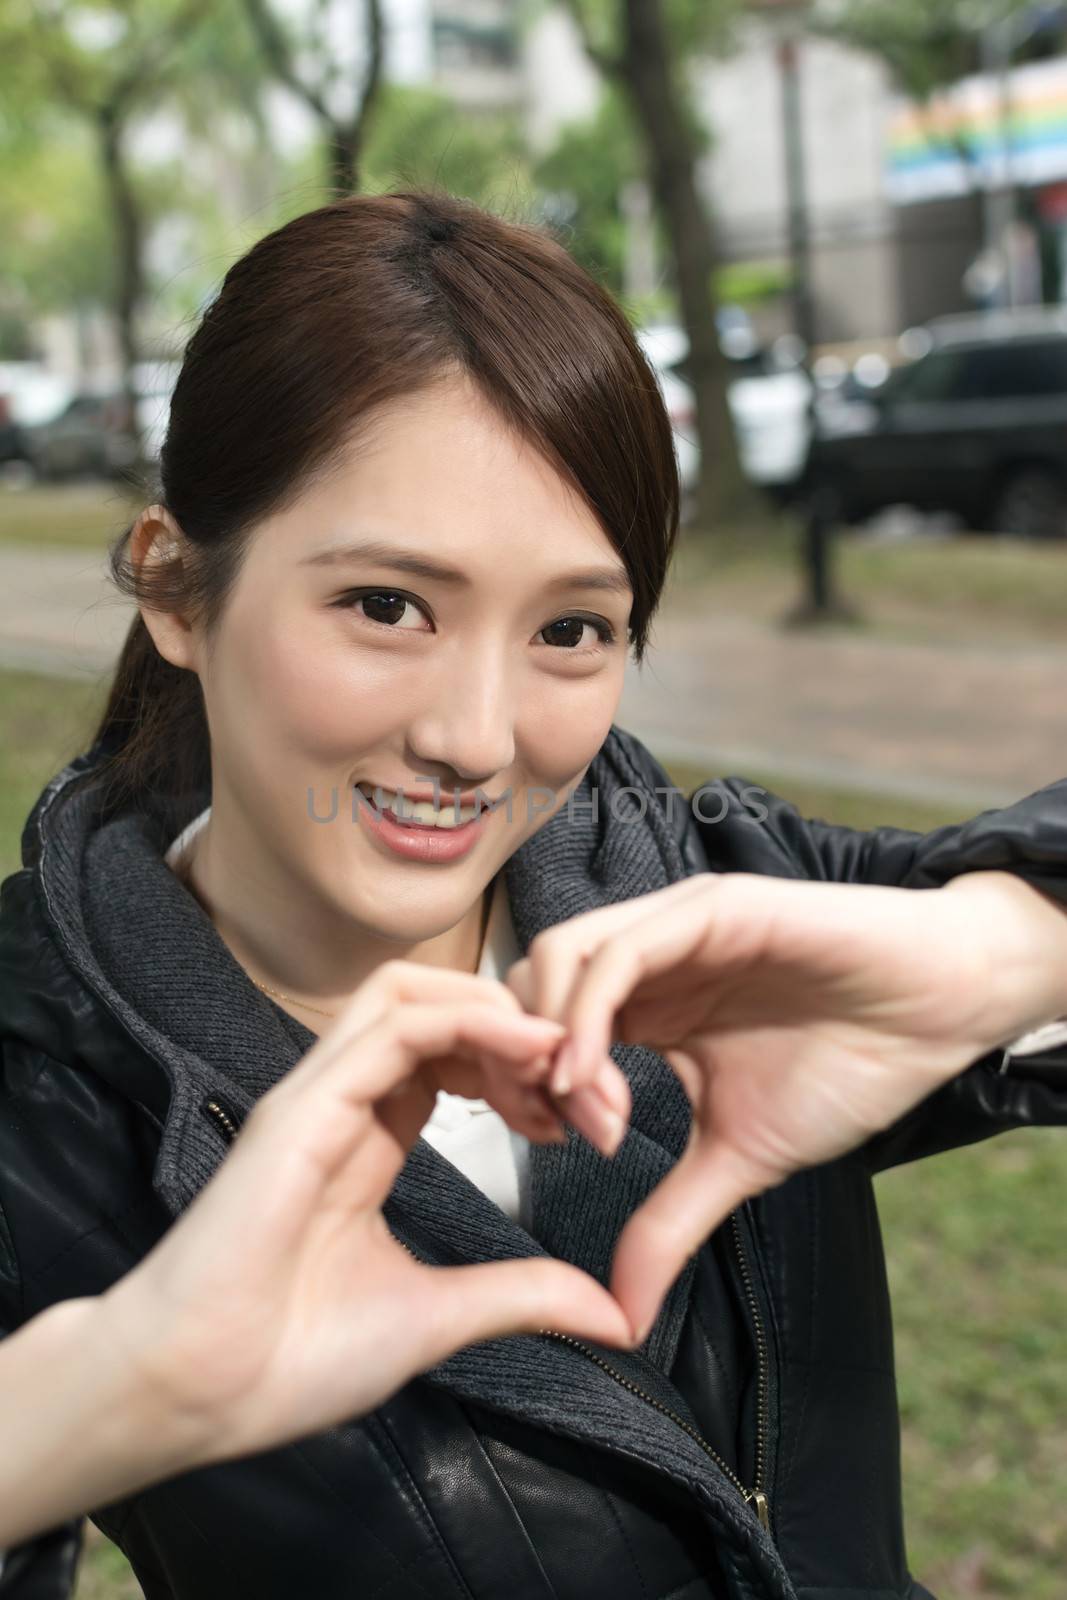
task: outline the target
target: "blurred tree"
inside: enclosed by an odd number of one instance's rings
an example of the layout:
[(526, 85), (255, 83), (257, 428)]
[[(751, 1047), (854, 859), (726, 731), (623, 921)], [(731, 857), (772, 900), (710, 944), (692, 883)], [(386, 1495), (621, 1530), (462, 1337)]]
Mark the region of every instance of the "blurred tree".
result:
[(705, 531), (753, 513), (759, 498), (742, 473), (726, 394), (728, 373), (719, 343), (714, 288), (716, 249), (712, 222), (696, 178), (697, 163), (707, 144), (707, 135), (684, 91), (684, 69), (692, 54), (724, 45), (741, 0), (564, 0), (578, 27), (589, 58), (626, 96), (641, 135), (650, 182), (673, 259), (681, 318), (689, 339), (687, 375), (694, 389), (701, 470), (695, 509), (696, 524)]
[(615, 83), (608, 82), (594, 117), (564, 125), (553, 147), (534, 166), (534, 177), (557, 231), (566, 232), (568, 247), (578, 260), (616, 295), (624, 294), (625, 278), (626, 227), (618, 202), (623, 185), (643, 175), (644, 165), (628, 104)]
[(244, 0), (244, 7), (273, 75), (311, 111), (325, 134), (327, 153), (327, 188), (332, 197), (352, 193), (361, 186), (360, 164), (375, 104), (382, 87), (384, 30), (381, 0), (363, 0), (365, 61), (362, 68), (362, 83), (356, 88), (353, 67), (340, 52), (338, 22), (350, 22), (351, 2), (346, 0), (343, 18), (330, 0), (313, 0), (304, 15), (282, 21), (272, 8), (271, 0)]
[(1025, 8), (1016, 0), (847, 0), (814, 8), (810, 20), (813, 28), (882, 56), (902, 89), (918, 101), (927, 100), (934, 92), (981, 67), (981, 37), (986, 28)]
[(366, 139), (362, 187), (373, 192), (413, 186), (437, 186), (501, 212), (528, 206), (532, 183), (520, 121), (513, 113), (483, 111), (477, 115), (460, 115), (452, 99), (434, 89), (386, 83), (383, 87)]
[(136, 114), (155, 104), (179, 80), (186, 65), (185, 47), (211, 8), (211, 0), (94, 0), (7, 0), (0, 16), (0, 53), (9, 65), (16, 98), (15, 137), (23, 137), (33, 121), (35, 102), (39, 119), (52, 104), (88, 125), (92, 133), (105, 204), (114, 263), (110, 280), (112, 303), (121, 352), (128, 427), (138, 465), (142, 448), (134, 368), (140, 356), (138, 316), (145, 290), (145, 217), (128, 150), (130, 125)]
[(955, 152), (969, 171), (979, 160), (973, 133), (959, 132), (955, 120), (936, 115), (937, 94), (963, 77), (989, 68), (990, 48), (998, 34), (1014, 60), (1021, 46), (1038, 44), (1054, 24), (1056, 36), (1063, 37), (1063, 6), (1026, 4), (1026, 0), (840, 0), (815, 6), (809, 17), (812, 30), (881, 56), (899, 87), (925, 114), (930, 136)]

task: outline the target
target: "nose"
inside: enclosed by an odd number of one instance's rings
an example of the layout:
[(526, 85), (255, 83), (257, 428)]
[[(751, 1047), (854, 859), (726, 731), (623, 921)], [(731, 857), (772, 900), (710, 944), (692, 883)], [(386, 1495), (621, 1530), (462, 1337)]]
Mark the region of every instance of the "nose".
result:
[(409, 751), (418, 771), (441, 777), (443, 787), (487, 785), (495, 775), (508, 769), (515, 762), (515, 710), (509, 679), (496, 655), (481, 668), (469, 653), (458, 671), (440, 673), (436, 687), (428, 685), (428, 698), (408, 728)]

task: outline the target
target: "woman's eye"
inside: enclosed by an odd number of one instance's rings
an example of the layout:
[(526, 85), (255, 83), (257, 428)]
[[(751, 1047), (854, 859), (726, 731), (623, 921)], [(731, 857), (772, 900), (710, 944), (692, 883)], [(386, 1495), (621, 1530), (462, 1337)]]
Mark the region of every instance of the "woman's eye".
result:
[[(352, 591), (334, 603), (349, 611), (361, 606), (363, 618), (374, 626), (387, 628), (393, 631), (423, 631), (418, 617), (429, 620), (421, 605), (408, 596), (393, 590)], [(556, 620), (539, 631), (549, 644), (577, 655), (593, 655), (615, 641), (615, 631), (609, 624), (601, 619), (579, 616), (567, 616)], [(587, 628), (595, 634), (595, 641), (584, 640)]]
[[(580, 654), (589, 654), (614, 641), (614, 630), (605, 622), (579, 616), (570, 616), (559, 619), (540, 631), (542, 635), (556, 635), (549, 642)], [(592, 629), (597, 635), (598, 643), (582, 645), (582, 637), (584, 628)]]
[[(414, 601), (407, 596), (391, 591), (362, 591), (347, 596), (340, 602), (347, 610), (363, 605), (366, 619), (377, 625), (388, 627), (395, 631), (412, 631), (413, 624), (405, 618), (405, 607), (412, 616), (419, 609)], [(419, 625), (415, 621), (413, 630), (418, 631)]]

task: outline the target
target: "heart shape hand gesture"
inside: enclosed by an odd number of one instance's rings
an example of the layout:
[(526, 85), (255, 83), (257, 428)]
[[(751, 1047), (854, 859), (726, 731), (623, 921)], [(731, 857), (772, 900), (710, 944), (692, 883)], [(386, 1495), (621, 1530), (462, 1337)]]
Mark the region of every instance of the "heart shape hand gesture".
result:
[(803, 1168), (840, 1156), (892, 1122), (1000, 1042), (1064, 1009), (1067, 921), (1056, 904), (1009, 873), (967, 873), (941, 889), (923, 891), (706, 872), (647, 895), (581, 915), (540, 934), (505, 980), (529, 1012), (566, 1023), (569, 1041), (558, 1052), (549, 1086), (564, 1107), (568, 1096), (604, 1083), (604, 1056), (613, 1040), (644, 1044), (661, 1053), (677, 1073), (694, 1108), (689, 1143), (675, 1166), (627, 1222), (617, 1242), (610, 1288), (642, 1340), (684, 1262), (737, 1205)]
[[(274, 1445), (366, 1411), (463, 1344), (547, 1326), (621, 1347), (643, 1342), (666, 1292), (687, 1259), (738, 1204), (803, 1168), (839, 1156), (889, 1124), (997, 1044), (1064, 1010), (1067, 922), (1057, 904), (1005, 872), (974, 872), (928, 892), (705, 872), (643, 897), (578, 916), (538, 935), (504, 982), (392, 961), (365, 982), (303, 1060), (258, 1102), (217, 1174), (151, 1253), (93, 1306), (98, 1384), (137, 1374), (143, 1406), (159, 1418), (155, 1476)], [(436, 1269), (414, 1259), (391, 1233), (380, 1210), (441, 1089), (487, 1099), (511, 1126), (537, 1140), (561, 1136), (561, 1113), (611, 1157), (631, 1112), (629, 1083), (608, 1052), (614, 1040), (659, 1050), (678, 1076), (694, 1108), (690, 1137), (681, 1158), (621, 1230), (608, 1289), (573, 1264), (537, 1258)], [(97, 1486), (116, 1493), (129, 1482), (116, 1471)]]

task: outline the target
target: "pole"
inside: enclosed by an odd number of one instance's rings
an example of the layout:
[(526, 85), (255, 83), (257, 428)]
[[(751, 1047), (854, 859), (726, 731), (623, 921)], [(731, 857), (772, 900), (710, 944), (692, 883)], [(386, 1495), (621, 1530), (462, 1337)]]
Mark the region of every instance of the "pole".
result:
[(1010, 229), (1017, 216), (1011, 131), (1012, 104), (1011, 91), (1011, 72), (1013, 53), (1013, 23), (1010, 15), (990, 20), (982, 30), (980, 38), (982, 71), (989, 81), (990, 93), (995, 96), (997, 144), (996, 158), (986, 170), (983, 198), (983, 231), (985, 248), (998, 258), (1001, 268), (1000, 303), (1012, 307), (1016, 302), (1016, 276), (1010, 249)]
[[(802, 115), (800, 47), (793, 20), (787, 18), (785, 31), (778, 34), (777, 53), (781, 91), (784, 166), (786, 183), (788, 244), (791, 273), (792, 328), (804, 345), (803, 367), (810, 374), (811, 353), (816, 339), (816, 319), (811, 284), (811, 246)], [(832, 490), (817, 487), (805, 512), (801, 549), (803, 598), (784, 618), (788, 626), (800, 626), (835, 620), (855, 620), (853, 613), (837, 601), (833, 579), (832, 548), (837, 497)]]
[(788, 236), (791, 273), (791, 292), (794, 332), (804, 341), (806, 366), (815, 340), (814, 309), (811, 291), (811, 261), (809, 217), (804, 149), (798, 39), (790, 33), (779, 38), (778, 59), (781, 88), (788, 223)]

